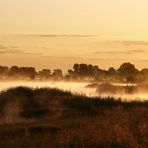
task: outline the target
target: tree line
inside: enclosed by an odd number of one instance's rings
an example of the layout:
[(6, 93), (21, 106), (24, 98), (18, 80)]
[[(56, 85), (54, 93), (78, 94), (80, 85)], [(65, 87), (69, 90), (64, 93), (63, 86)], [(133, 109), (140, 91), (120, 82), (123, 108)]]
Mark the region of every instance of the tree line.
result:
[(45, 80), (51, 79), (58, 80), (64, 79), (65, 80), (87, 80), (106, 81), (122, 81), (129, 82), (146, 81), (144, 80), (148, 79), (148, 68), (145, 68), (140, 71), (134, 65), (130, 63), (124, 63), (117, 69), (116, 69), (113, 67), (111, 67), (107, 70), (102, 69), (100, 68), (96, 65), (89, 64), (85, 64), (81, 63), (82, 64), (75, 63), (73, 66), (73, 68), (68, 70), (66, 74), (63, 74), (63, 71), (60, 69), (55, 69), (52, 71), (49, 69), (43, 69), (37, 72), (37, 70), (33, 67), (23, 67), (13, 66), (9, 68), (10, 67), (4, 66), (0, 66), (0, 79), (12, 78), (19, 79), (28, 79), (32, 80), (36, 79)]
[(13, 66), (9, 68), (10, 67), (4, 66), (0, 66), (0, 76), (1, 80), (3, 77), (4, 79), (9, 77), (10, 78), (16, 78), (20, 79), (18, 78), (22, 79), (22, 78), (26, 79), (30, 79), (32, 80), (37, 78), (44, 79), (48, 79), (52, 77), (53, 78), (62, 78), (63, 76), (62, 71), (61, 69), (57, 69), (53, 70), (52, 74), (50, 69), (42, 69), (42, 70), (37, 72), (37, 70), (33, 67), (23, 67)]

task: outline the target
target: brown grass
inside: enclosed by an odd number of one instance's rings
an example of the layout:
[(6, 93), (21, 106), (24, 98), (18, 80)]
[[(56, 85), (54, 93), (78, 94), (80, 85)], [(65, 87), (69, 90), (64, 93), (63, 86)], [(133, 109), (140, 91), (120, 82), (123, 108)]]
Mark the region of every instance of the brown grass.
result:
[[(83, 96), (75, 96), (68, 92), (63, 92), (59, 90), (51, 89), (37, 89), (33, 90), (28, 88), (17, 88), (6, 91), (0, 94), (0, 110), (1, 114), (0, 137), (0, 147), (83, 147), (124, 148), (148, 148), (148, 102), (123, 102), (120, 100), (115, 100), (112, 98), (91, 98)], [(32, 116), (24, 116), (22, 112), (32, 113)], [(5, 119), (8, 115), (11, 120), (8, 123)], [(12, 104), (13, 108), (10, 108)], [(24, 104), (26, 105), (24, 108)]]

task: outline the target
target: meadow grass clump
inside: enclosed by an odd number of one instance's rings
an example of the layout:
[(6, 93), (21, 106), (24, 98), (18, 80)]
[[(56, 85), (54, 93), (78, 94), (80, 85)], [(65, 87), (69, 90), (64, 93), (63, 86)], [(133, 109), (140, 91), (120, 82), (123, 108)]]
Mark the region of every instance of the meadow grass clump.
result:
[(49, 97), (60, 96), (60, 97), (67, 96), (73, 96), (71, 92), (67, 91), (63, 91), (55, 88), (37, 88), (39, 89), (35, 89), (33, 90), (35, 95), (45, 94)]
[(102, 109), (102, 107), (106, 108), (106, 107), (108, 108), (119, 105), (121, 104), (121, 100), (115, 100), (115, 99), (111, 97), (101, 98), (102, 97), (91, 98), (84, 96), (73, 96), (75, 97), (67, 98), (63, 99), (62, 104), (63, 102), (63, 105), (71, 109), (74, 109), (76, 111), (87, 114), (95, 115), (99, 113), (100, 109), (100, 106)]
[(19, 112), (20, 111), (18, 114), (23, 117), (26, 118), (30, 118), (42, 116), (48, 112), (47, 106), (42, 105), (42, 106), (38, 103), (34, 96), (34, 94), (35, 94), (33, 89), (25, 87), (20, 87), (16, 88), (10, 89), (5, 92), (2, 92), (0, 95), (0, 111), (2, 115), (3, 113), (5, 117), (7, 113), (6, 109), (8, 109), (7, 106), (11, 106), (13, 103), (12, 108), (19, 108)]
[[(59, 100), (59, 99), (63, 99), (65, 97), (71, 97), (72, 95), (73, 94), (67, 91), (62, 91), (57, 89), (41, 88), (34, 89), (26, 87), (17, 87), (15, 88), (11, 88), (6, 91), (1, 92), (0, 97), (0, 111), (1, 115), (6, 116), (8, 115), (8, 110), (11, 105), (13, 107), (11, 108), (18, 108), (18, 115), (16, 116), (19, 116), (23, 118), (35, 118), (42, 117), (50, 113), (50, 109), (54, 107), (51, 104)], [(11, 113), (14, 115), (16, 113)], [(13, 112), (13, 109), (10, 110)]]
[(141, 101), (139, 100), (140, 101), (134, 100), (129, 102), (127, 101), (122, 102), (123, 107), (128, 108), (126, 109), (130, 108), (129, 109), (133, 108), (141, 106), (139, 107), (147, 107), (148, 109), (148, 100)]

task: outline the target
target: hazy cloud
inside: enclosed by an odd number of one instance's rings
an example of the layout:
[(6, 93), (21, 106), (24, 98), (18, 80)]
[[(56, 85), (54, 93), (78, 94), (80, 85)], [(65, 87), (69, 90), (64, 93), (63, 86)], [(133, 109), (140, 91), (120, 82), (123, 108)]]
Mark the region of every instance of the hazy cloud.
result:
[(68, 57), (64, 56), (45, 56), (43, 57), (49, 58), (53, 58), (62, 59), (75, 60), (80, 60), (85, 58), (77, 57), (72, 56), (74, 57), (72, 57), (68, 56), (70, 57), (66, 56)]
[(0, 54), (13, 54), (18, 53), (16, 54), (21, 53), (23, 52), (19, 50), (18, 50), (0, 50)]
[(117, 51), (111, 50), (105, 51), (101, 50), (103, 51), (98, 51), (93, 54), (133, 54), (140, 53), (144, 53), (147, 51), (143, 50), (136, 50), (135, 48), (135, 50), (121, 51)]
[(0, 52), (1, 56), (3, 54), (19, 54), (32, 55), (42, 55), (42, 53), (36, 53), (26, 52), (22, 50), (17, 49), (20, 47), (14, 46), (9, 47), (2, 45), (0, 45)]
[(85, 61), (103, 61), (110, 60), (114, 61), (123, 60), (129, 60), (129, 59), (115, 58), (108, 58), (110, 59), (106, 58), (89, 58), (85, 57), (87, 58), (83, 57), (76, 57), (72, 56), (74, 57), (70, 57), (60, 56), (62, 57), (58, 56), (60, 57), (56, 56), (45, 56), (43, 57), (50, 58), (55, 58), (53, 59), (57, 58), (55, 59), (69, 60), (76, 60), (80, 61), (78, 60)]
[(148, 46), (148, 42), (144, 41), (132, 41), (128, 40), (130, 41), (126, 40), (115, 40), (113, 41), (104, 41), (104, 43), (109, 44), (123, 46), (129, 47), (130, 46), (139, 46), (143, 47), (144, 46)]
[(31, 55), (42, 55), (42, 53), (36, 53), (26, 52), (19, 50), (0, 50), (0, 54), (18, 54)]
[(3, 49), (1, 50), (6, 49), (8, 48), (2, 45), (0, 45), (0, 50)]
[(77, 34), (75, 35), (61, 34), (60, 35), (56, 34), (29, 34), (24, 36), (33, 37), (48, 37), (46, 38), (50, 37), (48, 38), (53, 37), (94, 37), (94, 35), (81, 35)]

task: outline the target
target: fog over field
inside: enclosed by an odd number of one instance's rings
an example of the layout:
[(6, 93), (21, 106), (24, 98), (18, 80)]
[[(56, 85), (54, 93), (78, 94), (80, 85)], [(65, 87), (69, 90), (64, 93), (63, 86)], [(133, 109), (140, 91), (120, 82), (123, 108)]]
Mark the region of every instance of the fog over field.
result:
[[(105, 97), (112, 96), (110, 97), (120, 98), (123, 100), (131, 101), (134, 100), (141, 100), (139, 101), (147, 100), (148, 98), (148, 93), (143, 92), (139, 92), (131, 94), (120, 93), (111, 93), (105, 92), (107, 93), (101, 92), (97, 92), (97, 88), (95, 87), (86, 87), (90, 84), (87, 82), (75, 82), (53, 81), (13, 81), (7, 82), (9, 81), (3, 81), (5, 82), (0, 82), (0, 91), (2, 91), (6, 90), (10, 88), (18, 87), (19, 86), (23, 86), (33, 88), (57, 88), (65, 91), (69, 91), (75, 94), (85, 95), (91, 97), (95, 97), (100, 96)], [(127, 86), (131, 87), (131, 86), (135, 87), (137, 85), (135, 84), (129, 83), (125, 84), (119, 83), (113, 83), (112, 86), (121, 86), (125, 87)]]
[(10, 82), (0, 82), (0, 91), (1, 91), (11, 88), (21, 86), (25, 86), (33, 88), (47, 88), (45, 87), (52, 88), (56, 88), (61, 89), (66, 91), (70, 91), (74, 93), (83, 94), (87, 95), (88, 96), (95, 96), (97, 95), (95, 89), (93, 88), (85, 88), (85, 86), (89, 83), (83, 82), (84, 83), (80, 82), (63, 82), (53, 81), (43, 82), (33, 81), (35, 82), (29, 81), (12, 81)]

